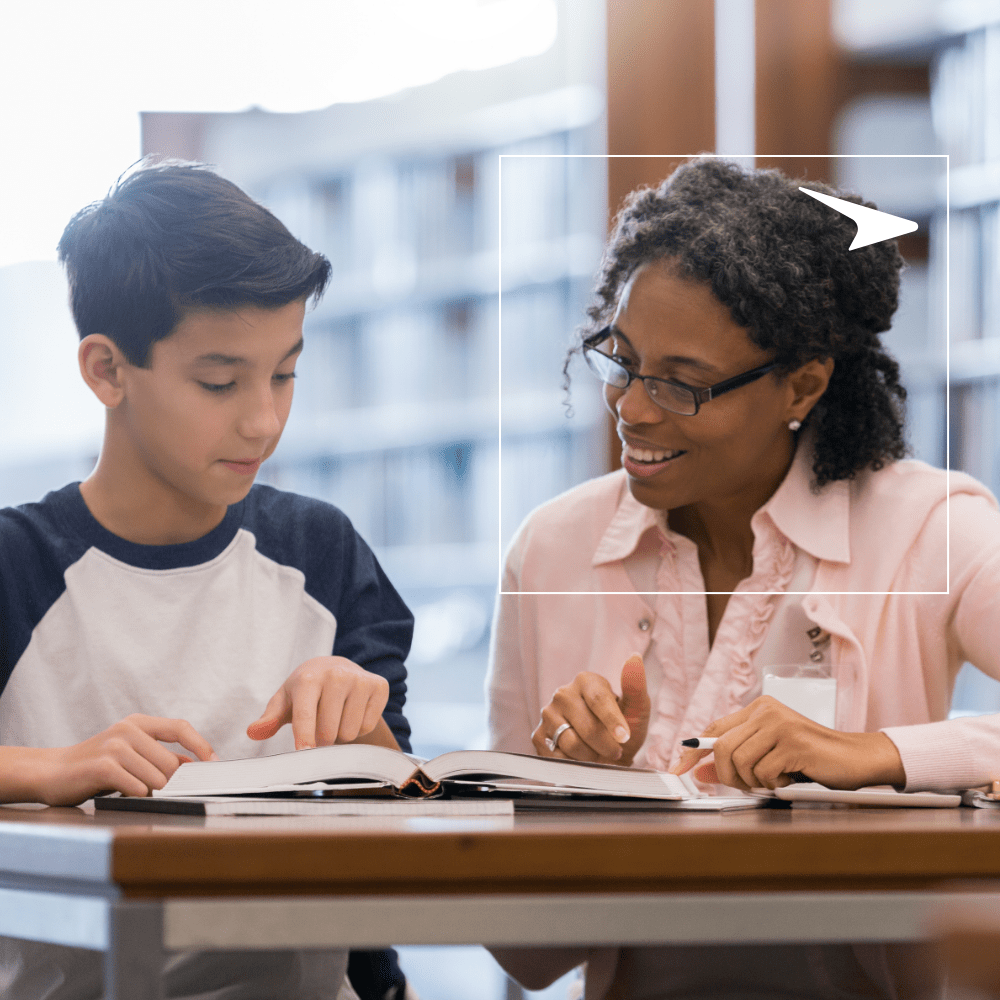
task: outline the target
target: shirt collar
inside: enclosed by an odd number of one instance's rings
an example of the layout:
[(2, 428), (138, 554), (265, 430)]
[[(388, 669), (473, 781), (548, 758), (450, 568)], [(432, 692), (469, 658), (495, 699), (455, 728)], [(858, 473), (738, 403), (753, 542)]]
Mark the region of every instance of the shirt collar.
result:
[(636, 501), (624, 481), (622, 487), (622, 495), (617, 508), (595, 552), (592, 562), (593, 566), (625, 559), (634, 551), (643, 535), (651, 528), (657, 530), (665, 539), (667, 535), (665, 518), (662, 511), (648, 507)]
[(817, 492), (812, 489), (814, 452), (810, 440), (801, 440), (789, 470), (780, 486), (752, 520), (756, 535), (756, 522), (765, 512), (778, 529), (795, 545), (820, 560), (844, 563), (850, 563), (849, 519), (850, 515), (850, 486), (848, 480), (837, 480), (827, 484)]
[[(849, 527), (850, 495), (848, 481), (840, 480), (827, 484), (818, 493), (812, 490), (812, 471), (813, 449), (807, 440), (802, 439), (786, 476), (779, 487), (752, 520), (755, 536), (759, 533), (760, 520), (766, 515), (793, 544), (820, 560), (845, 563), (850, 561)], [(643, 505), (636, 500), (623, 482), (621, 500), (592, 558), (592, 566), (625, 559), (634, 552), (640, 540), (649, 529), (656, 529), (670, 544), (670, 535), (663, 512)]]

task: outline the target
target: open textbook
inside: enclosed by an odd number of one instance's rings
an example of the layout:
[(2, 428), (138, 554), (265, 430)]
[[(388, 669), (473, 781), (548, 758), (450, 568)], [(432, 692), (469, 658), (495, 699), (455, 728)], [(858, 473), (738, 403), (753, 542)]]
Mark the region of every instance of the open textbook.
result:
[(492, 751), (464, 750), (451, 752), (426, 760), (376, 745), (351, 744), (321, 747), (270, 756), (234, 760), (183, 763), (162, 789), (152, 791), (157, 798), (190, 798), (235, 795), (257, 796), (266, 795), (393, 795), (415, 797), (486, 795), (549, 800), (590, 798), (594, 800), (657, 800), (667, 807), (706, 809), (751, 808), (761, 803), (749, 796), (715, 797), (701, 792), (689, 777), (649, 770)]

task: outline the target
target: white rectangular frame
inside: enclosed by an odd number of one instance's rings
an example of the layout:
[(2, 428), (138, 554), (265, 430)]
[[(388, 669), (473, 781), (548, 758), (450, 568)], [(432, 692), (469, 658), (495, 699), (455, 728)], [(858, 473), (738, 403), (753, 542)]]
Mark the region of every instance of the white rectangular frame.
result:
[(890, 596), (929, 596), (950, 594), (950, 283), (950, 154), (723, 154), (553, 154), (498, 154), (498, 372), (498, 591), (500, 595), (549, 596), (566, 596), (578, 594), (598, 594), (608, 596), (634, 596), (639, 593), (660, 594), (723, 593), (719, 592), (663, 591), (650, 592), (622, 591), (509, 591), (503, 590), (504, 558), (502, 505), (503, 491), (502, 299), (503, 291), (502, 208), (503, 159), (652, 159), (689, 160), (699, 157), (713, 157), (730, 160), (761, 159), (943, 159), (945, 163), (945, 460), (946, 486), (946, 589), (942, 591), (739, 591), (741, 596), (772, 594), (777, 595)]

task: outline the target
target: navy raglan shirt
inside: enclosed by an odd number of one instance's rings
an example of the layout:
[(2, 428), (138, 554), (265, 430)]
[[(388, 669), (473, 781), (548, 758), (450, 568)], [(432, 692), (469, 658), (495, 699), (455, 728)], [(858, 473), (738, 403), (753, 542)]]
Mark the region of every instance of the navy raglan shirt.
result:
[(56, 747), (81, 742), (134, 712), (188, 720), (224, 759), (293, 750), (290, 725), (266, 742), (251, 741), (244, 733), (294, 668), (310, 657), (331, 654), (345, 657), (389, 680), (390, 698), (383, 715), (403, 750), (409, 750), (409, 727), (403, 715), (406, 669), (414, 619), (369, 549), (340, 510), (321, 501), (256, 484), (244, 500), (229, 507), (221, 523), (201, 539), (176, 545), (150, 546), (129, 542), (104, 529), (91, 515), (74, 483), (33, 504), (0, 510), (0, 744)]

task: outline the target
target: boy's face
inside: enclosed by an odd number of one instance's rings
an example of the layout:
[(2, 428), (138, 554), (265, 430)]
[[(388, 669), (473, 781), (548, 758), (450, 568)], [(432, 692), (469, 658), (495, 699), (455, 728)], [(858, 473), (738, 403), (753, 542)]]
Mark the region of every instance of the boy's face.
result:
[(303, 301), (296, 301), (273, 310), (250, 306), (227, 310), (207, 310), (188, 313), (168, 337), (153, 344), (148, 369), (126, 365), (122, 375), (124, 398), (117, 414), (135, 457), (151, 476), (183, 502), (215, 506), (235, 503), (248, 493), (261, 462), (272, 454), (280, 438), (291, 407), (295, 364), (302, 347)]

